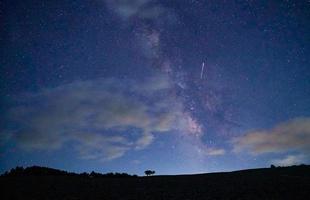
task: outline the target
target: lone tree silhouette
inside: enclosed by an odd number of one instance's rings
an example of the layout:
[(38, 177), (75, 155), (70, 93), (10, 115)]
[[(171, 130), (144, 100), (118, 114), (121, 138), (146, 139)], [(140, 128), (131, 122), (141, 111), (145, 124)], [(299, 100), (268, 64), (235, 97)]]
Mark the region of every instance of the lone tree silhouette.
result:
[(144, 172), (146, 176), (149, 176), (155, 174), (155, 171), (149, 170), (147, 170)]

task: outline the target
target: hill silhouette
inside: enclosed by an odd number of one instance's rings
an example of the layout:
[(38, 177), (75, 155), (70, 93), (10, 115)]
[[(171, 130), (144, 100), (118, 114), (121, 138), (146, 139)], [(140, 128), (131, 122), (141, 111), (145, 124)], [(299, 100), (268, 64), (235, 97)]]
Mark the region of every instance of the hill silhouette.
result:
[(35, 166), (31, 166), (33, 167), (22, 168), (24, 167), (18, 167), (14, 168), (9, 171), (4, 173), (1, 177), (15, 177), (36, 176), (64, 176), (87, 177), (91, 178), (98, 177), (137, 177), (137, 175), (130, 175), (126, 173), (108, 173), (104, 174), (92, 171), (93, 172), (89, 173), (84, 172), (79, 174), (77, 173), (69, 172), (62, 170), (45, 167)]
[(85, 199), (138, 200), (146, 200), (165, 199), (169, 200), (180, 199), (194, 200), (203, 199), (263, 199), (308, 199), (310, 195), (310, 166), (306, 165), (298, 166), (264, 168), (258, 169), (253, 169), (230, 172), (189, 175), (172, 175), (160, 176), (140, 177), (123, 173), (114, 173), (102, 174), (94, 172), (78, 174), (50, 168), (36, 166), (27, 168), (18, 167), (0, 176), (0, 186), (2, 190), (1, 199), (73, 199)]

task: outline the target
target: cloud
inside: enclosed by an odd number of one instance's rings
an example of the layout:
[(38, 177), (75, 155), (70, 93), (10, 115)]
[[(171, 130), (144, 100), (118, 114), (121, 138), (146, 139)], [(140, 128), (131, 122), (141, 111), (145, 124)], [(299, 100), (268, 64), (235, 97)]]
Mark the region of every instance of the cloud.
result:
[(234, 138), (232, 141), (233, 147), (233, 151), (237, 153), (247, 151), (251, 154), (257, 155), (267, 153), (280, 153), (292, 151), (305, 152), (310, 152), (310, 118), (296, 118), (289, 121), (279, 124), (272, 129), (264, 130), (253, 131), (246, 134), (242, 136)]
[(136, 149), (142, 149), (149, 145), (150, 144), (151, 144), (154, 139), (154, 136), (152, 134), (146, 133), (142, 135), (143, 136), (139, 138), (136, 143), (137, 145), (136, 144)]
[(275, 159), (271, 161), (271, 163), (277, 166), (289, 166), (303, 163), (304, 159), (305, 161), (305, 156), (303, 155), (289, 155), (284, 158), (280, 159)]
[(119, 136), (120, 135), (112, 136), (114, 135), (109, 136), (101, 134), (97, 134), (90, 132), (87, 133), (83, 132), (85, 133), (81, 133), (75, 134), (72, 138), (71, 136), (71, 141), (76, 142), (78, 142), (78, 144), (74, 146), (75, 150), (79, 153), (80, 158), (85, 159), (98, 159), (103, 161), (106, 160), (111, 160), (120, 157), (124, 155), (126, 151), (130, 150), (132, 143), (125, 138), (127, 137)]
[(207, 154), (205, 155), (212, 156), (218, 156), (223, 155), (227, 152), (223, 149), (219, 148), (207, 148), (205, 152)]
[(137, 165), (141, 164), (142, 162), (139, 160), (132, 160), (131, 163)]
[(152, 0), (105, 0), (106, 5), (120, 17), (124, 20), (127, 20), (134, 17), (142, 19), (154, 19), (159, 16), (163, 13), (165, 9), (161, 5), (157, 4)]
[(72, 144), (81, 159), (89, 159), (110, 160), (123, 156), (127, 151), (134, 150), (140, 150), (147, 147), (153, 142), (154, 138), (153, 134), (163, 133), (175, 130), (184, 131), (199, 132), (197, 125), (193, 126), (193, 120), (189, 121), (190, 116), (184, 113), (182, 103), (171, 94), (173, 87), (167, 76), (162, 75), (151, 77), (147, 80), (136, 81), (130, 80), (120, 80), (111, 78), (86, 81), (78, 81), (53, 88), (47, 88), (39, 92), (29, 94), (20, 96), (15, 107), (9, 109), (7, 113), (7, 122), (12, 124), (12, 128), (1, 131), (0, 138), (15, 142), (20, 148), (28, 151), (39, 150), (46, 150), (51, 151), (62, 148), (66, 144)]

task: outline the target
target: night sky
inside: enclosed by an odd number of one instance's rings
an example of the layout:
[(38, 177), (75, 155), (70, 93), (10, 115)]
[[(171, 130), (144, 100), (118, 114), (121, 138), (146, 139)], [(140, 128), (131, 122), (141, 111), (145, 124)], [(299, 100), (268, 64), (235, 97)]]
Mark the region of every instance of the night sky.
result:
[(247, 168), (268, 167), (272, 164), (279, 166), (310, 163), (310, 2), (305, 0), (256, 0), (68, 0), (11, 0), (0, 3), (0, 70), (0, 173), (18, 165), (22, 166), (41, 165), (71, 171), (123, 172), (141, 174), (147, 169), (155, 170), (157, 174), (173, 174), (227, 171)]

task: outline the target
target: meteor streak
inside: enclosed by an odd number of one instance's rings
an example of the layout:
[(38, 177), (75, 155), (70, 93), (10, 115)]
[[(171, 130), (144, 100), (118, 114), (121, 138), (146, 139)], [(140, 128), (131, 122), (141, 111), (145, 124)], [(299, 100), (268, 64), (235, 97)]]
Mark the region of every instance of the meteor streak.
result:
[(202, 63), (202, 64), (200, 77), (202, 80), (204, 71), (205, 63), (205, 62)]

